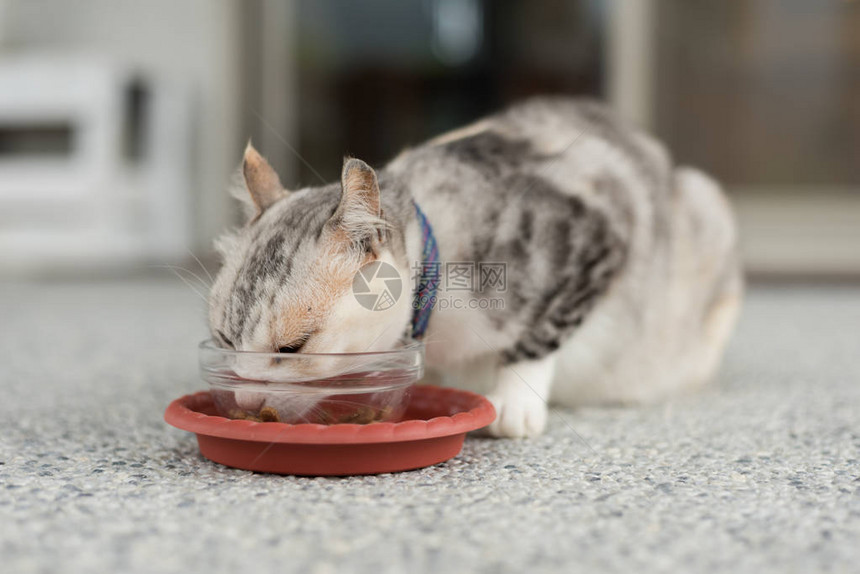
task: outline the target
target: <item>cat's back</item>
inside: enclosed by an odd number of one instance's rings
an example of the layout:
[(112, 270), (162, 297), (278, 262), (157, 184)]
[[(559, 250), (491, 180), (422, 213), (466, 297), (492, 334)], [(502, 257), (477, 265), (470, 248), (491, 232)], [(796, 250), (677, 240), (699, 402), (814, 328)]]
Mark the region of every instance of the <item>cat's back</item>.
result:
[(498, 221), (504, 221), (503, 212), (515, 212), (524, 209), (549, 217), (569, 211), (573, 202), (609, 220), (626, 241), (633, 234), (646, 235), (671, 190), (671, 164), (665, 149), (653, 139), (623, 122), (606, 105), (590, 100), (565, 97), (536, 97), (519, 103), (467, 126), (442, 135), (402, 153), (385, 168), (400, 179), (425, 211), (437, 221), (450, 222), (451, 229), (484, 229), (489, 233)]
[(596, 100), (563, 96), (537, 96), (516, 103), (464, 127), (450, 131), (428, 141), (427, 146), (443, 146), (452, 142), (468, 138), (490, 130), (514, 139), (526, 139), (538, 142), (553, 134), (576, 135), (613, 138), (630, 129), (620, 119), (608, 106)]
[[(419, 173), (424, 180), (413, 182), (420, 197), (424, 188), (481, 187), (481, 183), (492, 185), (514, 173), (530, 173), (551, 176), (553, 171), (563, 173), (566, 179), (599, 178), (607, 173), (627, 175), (654, 186), (663, 186), (671, 173), (671, 161), (664, 147), (651, 137), (625, 122), (606, 105), (593, 100), (558, 96), (542, 96), (528, 99), (466, 126), (438, 136), (420, 145), (407, 149), (390, 163), (387, 169), (411, 179), (414, 173)], [(432, 186), (424, 185), (427, 179), (433, 182)], [(461, 186), (453, 186), (456, 179)]]

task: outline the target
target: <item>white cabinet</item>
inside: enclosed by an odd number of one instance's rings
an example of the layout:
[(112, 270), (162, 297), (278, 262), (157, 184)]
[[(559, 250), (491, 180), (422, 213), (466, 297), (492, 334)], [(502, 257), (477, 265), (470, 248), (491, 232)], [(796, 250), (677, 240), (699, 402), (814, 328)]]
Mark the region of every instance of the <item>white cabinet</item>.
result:
[(0, 268), (4, 272), (52, 269), (60, 270), (133, 265), (146, 261), (165, 261), (185, 257), (190, 235), (189, 215), (193, 112), (188, 89), (173, 82), (166, 83), (109, 59), (32, 54), (0, 60)]

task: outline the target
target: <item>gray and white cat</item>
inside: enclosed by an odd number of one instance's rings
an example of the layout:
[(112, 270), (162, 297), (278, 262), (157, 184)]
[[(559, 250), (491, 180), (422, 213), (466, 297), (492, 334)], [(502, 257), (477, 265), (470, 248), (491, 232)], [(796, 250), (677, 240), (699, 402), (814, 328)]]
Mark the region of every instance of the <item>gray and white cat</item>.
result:
[(565, 405), (651, 401), (712, 378), (737, 316), (743, 294), (733, 214), (718, 185), (698, 170), (675, 166), (665, 149), (653, 139), (625, 125), (598, 103), (560, 98), (533, 99), (404, 152), (376, 172), (359, 159), (345, 159), (340, 183), (287, 192), (268, 163), (249, 144), (243, 161), (244, 194), (251, 212), (247, 225), (217, 241), (224, 262), (210, 294), (210, 326), (215, 341), (240, 350), (295, 352), (358, 352), (393, 348), (412, 330), (412, 297), (404, 296), (386, 310), (370, 310), (358, 303), (352, 289), (354, 275), (366, 264), (378, 260), (394, 266), (407, 286), (423, 257), (424, 237), (416, 203), (436, 238), (439, 262), (504, 263), (505, 284), (491, 293), (478, 289), (438, 290), (446, 305), (432, 311), (425, 336), (427, 367), (443, 372), (447, 381), (487, 393), (499, 413), (489, 432), (498, 436), (532, 436), (544, 430), (549, 400)]

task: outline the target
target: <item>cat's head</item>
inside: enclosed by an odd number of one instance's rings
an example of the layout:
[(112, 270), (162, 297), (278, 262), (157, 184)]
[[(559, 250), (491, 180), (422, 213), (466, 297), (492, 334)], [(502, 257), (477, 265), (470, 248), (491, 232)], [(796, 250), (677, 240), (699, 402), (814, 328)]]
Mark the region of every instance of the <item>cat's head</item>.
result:
[[(215, 244), (222, 257), (222, 265), (209, 296), (209, 320), (212, 337), (219, 345), (244, 351), (298, 353), (341, 353), (391, 349), (400, 341), (410, 320), (409, 266), (404, 245), (403, 221), (385, 214), (376, 173), (364, 161), (348, 158), (344, 161), (341, 183), (291, 192), (284, 189), (271, 165), (249, 144), (244, 156), (240, 192), (248, 207), (248, 222), (242, 228), (219, 239)], [(354, 293), (357, 273), (382, 266), (396, 271), (402, 283), (401, 293), (392, 305), (367, 305)]]

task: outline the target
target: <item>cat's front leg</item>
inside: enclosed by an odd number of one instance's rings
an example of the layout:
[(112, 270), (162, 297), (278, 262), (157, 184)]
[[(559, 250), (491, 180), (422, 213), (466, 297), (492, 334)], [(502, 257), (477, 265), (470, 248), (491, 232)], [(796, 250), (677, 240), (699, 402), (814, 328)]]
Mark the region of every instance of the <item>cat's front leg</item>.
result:
[(499, 437), (529, 437), (541, 434), (547, 422), (549, 396), (555, 368), (557, 353), (540, 359), (523, 361), (499, 366), (496, 386), (488, 396), (496, 409), (497, 417), (487, 430), (491, 435)]

